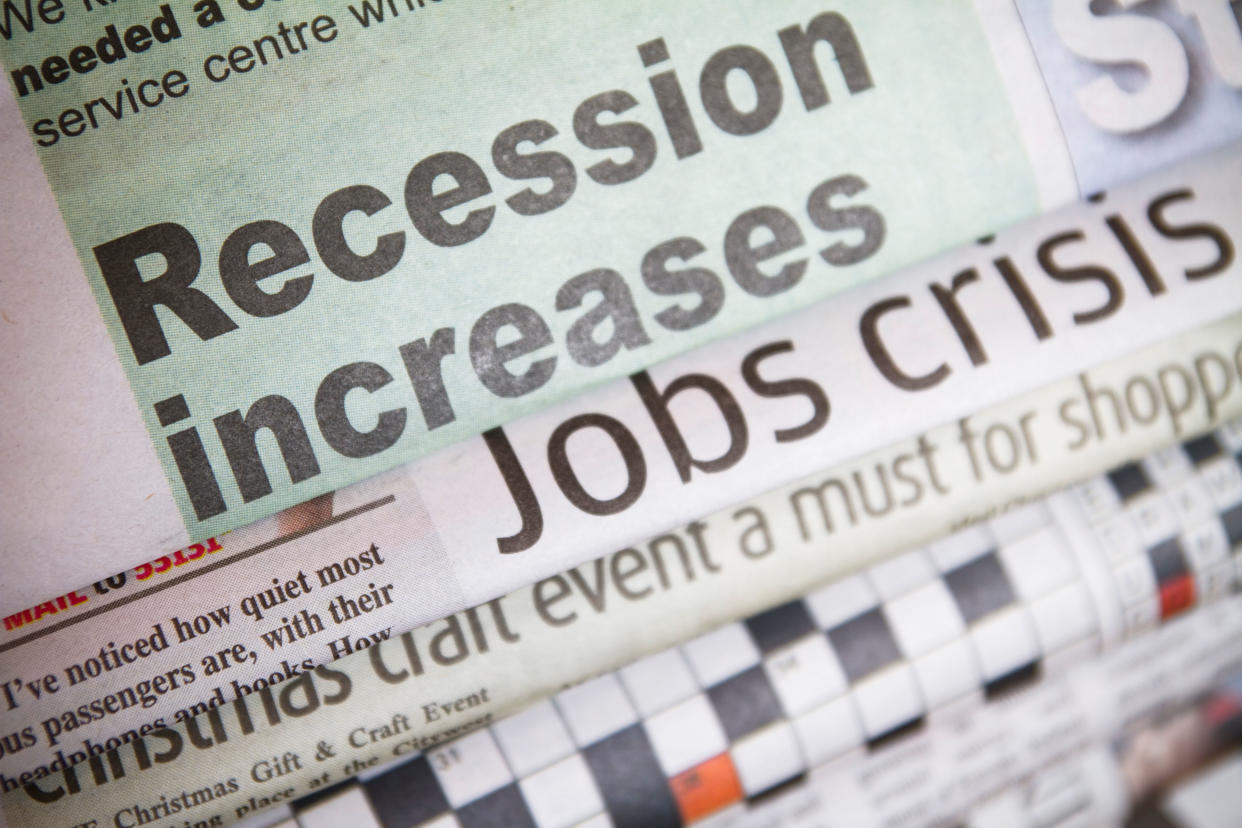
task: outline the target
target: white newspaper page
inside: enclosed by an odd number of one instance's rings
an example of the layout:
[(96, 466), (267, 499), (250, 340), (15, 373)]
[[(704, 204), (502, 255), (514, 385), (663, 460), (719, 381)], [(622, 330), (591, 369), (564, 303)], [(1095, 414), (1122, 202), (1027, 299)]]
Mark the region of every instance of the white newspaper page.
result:
[[(1092, 471), (1125, 462), (1168, 443), (1169, 414), (1132, 420), (1123, 408), (1108, 409), (1119, 425), (1109, 439), (1090, 433), (1090, 411), (1155, 389), (1195, 360), (1242, 360), (1242, 330), (1238, 316), (953, 424), (591, 563), (409, 633), (356, 638), (357, 653), (336, 662), (249, 678), (260, 646), (200, 649), (195, 631), (233, 623), (233, 607), (151, 624), (131, 640), (92, 641), (56, 671), (4, 683), (16, 722), (14, 766), (26, 768), (29, 755), (55, 758), (14, 780), (6, 775), (5, 814), (31, 824), (110, 820), (136, 800), (179, 797), (186, 775), (210, 767), (210, 798), (195, 794), (205, 812), (229, 821), (473, 729), (575, 682), (662, 650), (712, 628), (796, 599), (811, 588)], [(1041, 639), (1067, 644), (1097, 633), (1106, 643), (1229, 590), (1241, 489), (1234, 453), (1242, 449), (1236, 430), (1143, 468), (1123, 469), (1117, 495), (1152, 495), (1133, 543), (1104, 544), (1107, 554), (1126, 554), (1128, 578), (1108, 573), (1109, 557), (1090, 549), (1090, 517), (1057, 518), (1062, 527), (1079, 526), (1077, 547), (1038, 540), (1042, 512), (1021, 509), (1003, 539), (1033, 536), (1027, 552), (1005, 553), (1011, 567), (1034, 563), (1032, 590), (1053, 586), (1040, 567), (1056, 552), (1067, 562), (1080, 550), (1082, 581), (1104, 577), (1093, 589), (1100, 610), (1090, 610), (1091, 593), (1081, 589), (1078, 619), (1054, 601), (1045, 608), (1070, 625), (1038, 633), (1027, 615), (979, 627), (986, 682), (1023, 674)], [(1181, 545), (1181, 522), (1147, 475), (1205, 486), (1185, 457), (1197, 456), (1217, 474), (1219, 494), (1187, 498), (1182, 508), (1200, 514), (1203, 539)], [(383, 586), (366, 576), (318, 593), (318, 624), (383, 598)], [(147, 701), (177, 708), (131, 733), (79, 740), (95, 717), (131, 721)], [(879, 689), (866, 703), (874, 738), (903, 723), (901, 699)], [(1205, 408), (1183, 420), (1187, 440), (1242, 409), (1242, 376), (1235, 376), (1236, 392), (1209, 417)], [(939, 567), (948, 571), (988, 550), (977, 531), (944, 548)], [(827, 629), (865, 607), (830, 589), (823, 603)], [(253, 768), (273, 751), (298, 755), (273, 776)], [(298, 588), (302, 579), (291, 573), (266, 590), (269, 601)], [(752, 648), (725, 641), (720, 658), (743, 657)], [(262, 606), (253, 594), (238, 601), (237, 608)], [(1122, 532), (1130, 515), (1122, 513), (1111, 531)]]

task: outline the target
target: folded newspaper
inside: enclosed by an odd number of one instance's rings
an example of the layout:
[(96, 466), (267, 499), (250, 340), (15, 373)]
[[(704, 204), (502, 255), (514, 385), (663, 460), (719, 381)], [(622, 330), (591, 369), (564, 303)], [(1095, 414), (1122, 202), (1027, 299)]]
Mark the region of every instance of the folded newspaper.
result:
[[(1117, 824), (1130, 804), (1215, 749), (1214, 736), (1237, 748), (1242, 662), (1238, 599), (1134, 639), (1103, 661), (1070, 662), (1097, 647), (1090, 604), (1066, 569), (1039, 580), (1035, 558), (1058, 547), (1045, 529), (1033, 536), (1005, 538), (998, 549), (964, 561), (949, 558), (947, 545), (903, 560), (903, 566), (878, 567), (848, 589), (825, 590), (576, 687), (483, 730), (275, 810), (271, 823), (292, 813), (303, 828), (342, 824), (370, 828), (434, 824), (452, 813), (464, 824), (572, 826), (603, 816), (614, 826), (772, 825), (772, 810), (812, 812), (814, 825), (910, 827), (943, 823), (1057, 765), (1076, 764), (1116, 744), (1124, 767), (1103, 765), (1081, 782), (1106, 810), (1088, 824)], [(1035, 659), (989, 679), (1002, 641)], [(1179, 738), (1168, 758), (1133, 737), (1151, 738), (1154, 724)], [(876, 606), (856, 599), (842, 616), (830, 599), (878, 590), (887, 598)], [(1015, 826), (1023, 798), (1017, 791), (1005, 822), (990, 802), (993, 824)], [(896, 715), (876, 721), (879, 699)], [(939, 566), (952, 567), (939, 579), (927, 573)], [(1039, 642), (1022, 647), (1031, 627)], [(1230, 797), (1235, 816), (1242, 791)]]
[[(1242, 9), (1229, 0), (958, 0), (909, 6), (850, 0), (627, 2), (435, 0), (0, 0), (0, 469), (0, 825), (484, 826), (851, 825), (1116, 823), (1221, 755), (1242, 698), (1242, 461)], [(1169, 809), (1228, 826), (1234, 797), (1169, 793)]]
[[(443, 576), (444, 553), (415, 486), (399, 471), (380, 476), (335, 497), (150, 561), (8, 615), (0, 632), (1, 732), (27, 731), (0, 755), (4, 780), (25, 780), (55, 759), (65, 764), (65, 738), (85, 749), (184, 717), (189, 710), (230, 701), (254, 687), (291, 679), (322, 664), (581, 563), (592, 548), (605, 552), (666, 533), (678, 555), (711, 558), (699, 523), (660, 525), (645, 536), (620, 543), (619, 533), (579, 548), (563, 567), (544, 560), (529, 580), (472, 601)], [(989, 408), (971, 410), (940, 428), (927, 429), (839, 470), (829, 470), (831, 453), (815, 454), (811, 475), (775, 489), (744, 508), (728, 500), (726, 513), (752, 507), (776, 520), (787, 551), (802, 549), (810, 558), (775, 577), (779, 589), (799, 590), (962, 521), (967, 511), (1029, 495), (1198, 432), (1242, 411), (1242, 315), (1236, 314), (1111, 362)], [(844, 540), (843, 532), (878, 531), (874, 544)], [(47, 653), (59, 653), (67, 664), (49, 673)], [(724, 605), (736, 613), (741, 601), (736, 596)], [(138, 706), (135, 687), (147, 687)], [(51, 731), (33, 726), (51, 719)]]
[[(14, 664), (45, 665), (47, 649), (76, 651), (63, 670), (9, 684), (7, 721), (30, 722), (10, 739), (16, 749), (4, 759), (5, 813), (30, 822), (107, 823), (136, 801), (178, 797), (189, 764), (205, 763), (224, 787), (196, 798), (225, 823), (466, 732), (578, 681), (671, 646), (711, 628), (798, 598), (809, 588), (971, 522), (1033, 494), (1169, 443), (1167, 420), (1123, 415), (1127, 387), (1137, 401), (1182, 359), (1222, 351), (1242, 360), (1242, 317), (1233, 317), (1093, 371), (700, 521), (409, 633), (394, 635), (390, 628), (328, 644), (361, 650), (331, 664), (291, 663), (282, 651), (282, 669), (266, 676), (256, 667), (263, 644), (238, 641), (238, 629), (261, 629), (248, 614), (275, 600), (270, 629), (323, 642), (340, 620), (383, 598), (383, 589), (347, 580), (320, 594), (318, 584), (330, 566), (311, 576), (278, 557), (269, 564), (287, 572), (263, 593), (223, 602), (192, 618), (193, 605), (173, 604), (176, 617), (152, 621), (157, 603), (123, 636), (91, 619), (45, 644), (39, 635), (9, 656)], [(1056, 516), (1055, 529), (1078, 539), (1076, 550), (1044, 530), (1049, 518), (1027, 508), (998, 537), (1007, 547), (961, 578), (1000, 577), (1001, 559), (1013, 573), (1004, 594), (1038, 598), (1046, 627), (1033, 626), (1025, 608), (979, 626), (983, 683), (1022, 673), (1041, 646), (1048, 655), (1091, 634), (1106, 643), (1230, 591), (1235, 567), (1231, 547), (1242, 538), (1242, 474), (1233, 455), (1242, 451), (1242, 430), (1234, 429), (1177, 454), (1122, 469), (1114, 497), (1096, 496), (1087, 517)], [(867, 696), (868, 739), (897, 727), (918, 692), (885, 684)], [(853, 591), (832, 587), (820, 606), (826, 629), (876, 605)], [(947, 546), (937, 559), (943, 572), (975, 560), (991, 548), (986, 533), (974, 532)], [(1093, 406), (1119, 424), (1105, 440), (1058, 419), (1057, 413), (1077, 409), (1087, 418)], [(919, 613), (917, 602), (907, 620), (933, 637), (954, 629)], [(278, 746), (303, 758), (247, 775)], [(309, 582), (320, 603), (285, 603), (287, 594)], [(720, 657), (732, 663), (754, 649), (724, 641)], [(1220, 415), (1242, 414), (1242, 380)], [(1214, 423), (1200, 414), (1187, 424), (1187, 439)], [(1026, 451), (1019, 476), (1003, 470), (1018, 454)], [(223, 577), (213, 585), (218, 596), (237, 586)], [(928, 566), (915, 567), (916, 580), (932, 576)], [(1092, 541), (1092, 518), (1103, 526)], [(960, 664), (948, 671), (968, 679)]]
[[(1242, 308), (1236, 240), (1242, 238), (1242, 147), (1233, 145), (1110, 192), (1094, 202), (1054, 213), (834, 298), (521, 418), (386, 473), (401, 495), (406, 548), (414, 544), (419, 577), (408, 581), (403, 602), (418, 604), (425, 621), (485, 601), (542, 577), (953, 418)], [(71, 562), (57, 556), (63, 536), (42, 557), (15, 555), (9, 577), (0, 586), (0, 612), (7, 616), (149, 560), (194, 553), (191, 544), (163, 551), (136, 528), (120, 562), (104, 545), (75, 548)], [(1192, 387), (1162, 385), (1162, 406), (1190, 411), (1227, 390), (1219, 365), (1193, 367)], [(372, 501), (367, 483), (305, 503), (297, 513), (306, 525), (330, 520)], [(255, 434), (272, 475), (300, 457), (298, 428), (277, 422)], [(39, 512), (35, 502), (3, 509), (4, 519)], [(38, 487), (3, 488), (3, 497), (32, 498)], [(85, 513), (79, 524), (61, 524), (64, 536), (94, 525)], [(196, 428), (177, 433), (196, 439)]]
[[(6, 261), (1, 335), (6, 391), (0, 416), (0, 463), (23, 471), (21, 485), (0, 486), (1, 541), (19, 552), (9, 583), (46, 597), (72, 587), (63, 572), (94, 578), (209, 538), (490, 429), (580, 392), (1073, 200), (1242, 138), (1242, 56), (1232, 7), (1222, 2), (1164, 2), (1098, 13), (1087, 0), (982, 0), (894, 5), (860, 0), (764, 2), (349, 0), (316, 3), (5, 0), (0, 5), (0, 58), (9, 81), (0, 103), (0, 162), (9, 200), (0, 232)], [(1153, 295), (1160, 275), (1144, 269), (1143, 230), (1113, 218), (1093, 234), (1134, 260)], [(1063, 281), (1100, 281), (1068, 237), (1045, 256)], [(1158, 234), (1192, 240), (1198, 231), (1176, 218), (1188, 198), (1174, 195), (1149, 211)], [(958, 276), (943, 287), (946, 304), (969, 277)], [(1210, 257), (1193, 270), (1202, 279), (1213, 273)]]

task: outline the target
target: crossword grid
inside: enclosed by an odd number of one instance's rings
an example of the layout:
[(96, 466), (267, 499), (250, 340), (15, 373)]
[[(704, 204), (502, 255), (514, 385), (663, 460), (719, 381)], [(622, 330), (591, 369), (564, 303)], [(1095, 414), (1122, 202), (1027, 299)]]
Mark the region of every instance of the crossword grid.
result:
[(1242, 448), (1242, 429), (1235, 425), (1150, 456), (1141, 464), (1129, 464), (1075, 488), (1075, 495), (1093, 525), (1102, 557), (1111, 571), (1124, 612), (1127, 631), (1148, 628), (1199, 600), (1209, 600), (1228, 592), (1235, 582), (1242, 583), (1232, 551), (1242, 544)]
[(1242, 427), (1234, 425), (1130, 465), (834, 583), (812, 594), (579, 685), (493, 725), (378, 774), (347, 782), (294, 804), (288, 826), (417, 826), (674, 826), (692, 823), (796, 782), (808, 769), (858, 750), (870, 750), (946, 711), (968, 709), (1114, 640), (1148, 628), (1198, 603), (1223, 595), (1242, 580)]

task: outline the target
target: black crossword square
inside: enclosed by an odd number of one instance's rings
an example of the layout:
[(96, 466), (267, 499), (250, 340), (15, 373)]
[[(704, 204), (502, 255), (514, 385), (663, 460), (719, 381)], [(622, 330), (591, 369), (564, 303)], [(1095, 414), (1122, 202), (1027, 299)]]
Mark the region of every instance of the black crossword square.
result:
[(381, 823), (386, 826), (419, 824), (449, 811), (450, 806), (426, 757), (420, 756), (364, 783), (369, 800)]
[(802, 600), (796, 600), (751, 617), (745, 623), (750, 633), (762, 653), (766, 654), (804, 635), (814, 631), (815, 625), (806, 606)]
[(1191, 461), (1196, 465), (1200, 465), (1220, 455), (1223, 450), (1215, 435), (1210, 433), (1183, 443), (1183, 449)]
[(989, 552), (945, 574), (944, 579), (965, 621), (969, 624), (988, 614), (1015, 602), (1014, 593), (1002, 566), (994, 553)]
[(1159, 543), (1148, 550), (1148, 556), (1153, 568), (1157, 583), (1162, 584), (1186, 574), (1188, 570), (1180, 541), (1174, 536)]
[(538, 828), (517, 785), (512, 783), (463, 806), (455, 812), (459, 823), (464, 828)]
[(873, 608), (829, 630), (827, 635), (847, 676), (852, 683), (898, 660), (902, 657), (885, 617), (879, 608)]
[(682, 824), (670, 787), (642, 724), (635, 724), (583, 748), (582, 753), (602, 796), (612, 824), (616, 828), (676, 828)]
[(1109, 472), (1108, 476), (1117, 494), (1122, 501), (1127, 501), (1151, 488), (1151, 483), (1142, 467), (1134, 462), (1117, 468)]
[(709, 688), (707, 694), (725, 731), (728, 741), (733, 742), (782, 717), (782, 711), (778, 700), (762, 667), (756, 666)]
[(1220, 518), (1231, 548), (1236, 548), (1242, 544), (1242, 504), (1238, 504), (1223, 513)]

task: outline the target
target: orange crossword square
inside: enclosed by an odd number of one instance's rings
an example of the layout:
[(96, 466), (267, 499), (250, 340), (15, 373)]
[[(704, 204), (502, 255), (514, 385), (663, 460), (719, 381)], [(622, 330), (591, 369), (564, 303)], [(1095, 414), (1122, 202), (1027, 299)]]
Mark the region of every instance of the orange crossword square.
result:
[(679, 808), (684, 823), (689, 824), (744, 798), (743, 793), (729, 753), (723, 753), (669, 779), (669, 784)]

